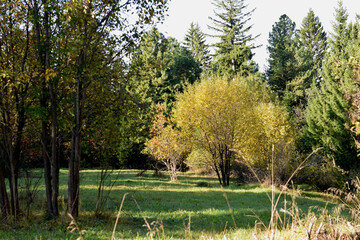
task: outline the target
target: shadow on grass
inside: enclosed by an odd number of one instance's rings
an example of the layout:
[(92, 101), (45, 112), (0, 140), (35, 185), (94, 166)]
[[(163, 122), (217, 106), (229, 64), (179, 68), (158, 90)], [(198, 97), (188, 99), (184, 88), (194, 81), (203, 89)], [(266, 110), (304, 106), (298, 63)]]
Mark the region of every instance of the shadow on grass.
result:
[[(87, 230), (87, 238), (92, 239), (110, 238), (116, 214), (122, 198), (125, 193), (129, 193), (124, 204), (117, 230), (117, 236), (123, 238), (147, 238), (148, 231), (144, 224), (144, 216), (155, 231), (162, 221), (166, 237), (185, 238), (185, 231), (190, 218), (191, 224), (191, 230), (194, 238), (200, 237), (203, 233), (210, 234), (220, 234), (225, 228), (234, 229), (233, 221), (222, 191), (216, 178), (200, 176), (192, 176), (188, 174), (180, 174), (178, 182), (170, 182), (167, 177), (155, 177), (150, 174), (140, 177), (135, 174), (139, 171), (121, 170), (117, 176), (118, 170), (112, 174), (112, 179), (116, 181), (104, 209), (107, 219), (99, 219), (93, 217), (97, 196), (97, 186), (99, 178), (99, 170), (87, 170), (81, 172), (80, 209), (80, 216), (79, 221), (83, 228)], [(239, 186), (233, 185), (224, 189), (231, 205), (238, 229), (250, 230), (254, 228), (255, 216), (262, 220), (265, 224), (269, 223), (271, 204), (266, 193), (271, 189), (263, 189), (257, 184)], [(324, 201), (305, 197), (296, 197), (296, 203), (303, 213), (307, 213), (309, 209), (314, 206), (332, 208), (335, 204), (328, 204)], [(60, 195), (67, 196), (67, 170), (61, 170), (60, 177)], [(31, 231), (38, 235), (42, 228), (39, 221), (39, 226), (35, 225), (32, 230), (25, 230), (18, 231), (19, 239), (30, 239), (29, 237), (21, 238), (21, 236), (29, 236), (34, 239)], [(42, 236), (60, 236), (63, 229), (55, 227), (50, 231), (44, 230)], [(209, 186), (203, 187), (196, 186), (201, 182), (208, 182)], [(44, 187), (42, 185), (39, 195), (45, 197)], [(284, 207), (284, 197), (283, 195), (278, 207)], [(68, 233), (65, 232), (62, 239), (68, 239)], [(141, 212), (138, 208), (133, 199), (135, 199), (141, 208)], [(287, 195), (287, 202), (291, 202), (291, 198)]]

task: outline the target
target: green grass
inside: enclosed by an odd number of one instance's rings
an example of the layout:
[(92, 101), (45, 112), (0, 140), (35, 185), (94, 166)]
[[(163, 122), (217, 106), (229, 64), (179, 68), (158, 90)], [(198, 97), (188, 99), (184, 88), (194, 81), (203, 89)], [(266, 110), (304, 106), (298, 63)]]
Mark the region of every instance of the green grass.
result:
[[(271, 192), (271, 188), (264, 188), (256, 184), (241, 186), (232, 185), (222, 191), (216, 178), (180, 172), (178, 182), (170, 182), (168, 176), (158, 177), (153, 176), (150, 171), (144, 176), (135, 176), (140, 171), (132, 170), (123, 170), (115, 171), (112, 176), (115, 180), (115, 175), (119, 174), (108, 200), (103, 209), (102, 216), (95, 216), (94, 212), (97, 196), (97, 189), (100, 172), (99, 170), (82, 170), (81, 175), (80, 206), (80, 215), (77, 221), (81, 230), (85, 230), (84, 239), (110, 239), (118, 210), (124, 194), (127, 194), (116, 231), (116, 239), (149, 239), (150, 231), (144, 226), (144, 216), (151, 227), (154, 238), (170, 239), (201, 238), (224, 238), (224, 233), (228, 238), (241, 239), (251, 239), (257, 217), (267, 225), (270, 218), (270, 203), (266, 194)], [(45, 190), (42, 180), (37, 198), (31, 208), (31, 215), (29, 219), (23, 219), (15, 223), (10, 219), (0, 224), (0, 239), (75, 239), (79, 236), (78, 231), (70, 233), (67, 228), (70, 222), (69, 217), (64, 214), (67, 191), (67, 170), (60, 170), (60, 203), (62, 215), (56, 220), (45, 220)], [(296, 197), (297, 206), (305, 213), (314, 206), (331, 209), (336, 205), (330, 202), (322, 194), (308, 193)], [(235, 228), (227, 203), (223, 195), (224, 190), (230, 202), (237, 228)], [(284, 206), (284, 197), (278, 205)], [(291, 202), (291, 197), (287, 193), (287, 201)], [(140, 205), (141, 212), (138, 208), (134, 200)], [(36, 170), (39, 175), (40, 170)]]

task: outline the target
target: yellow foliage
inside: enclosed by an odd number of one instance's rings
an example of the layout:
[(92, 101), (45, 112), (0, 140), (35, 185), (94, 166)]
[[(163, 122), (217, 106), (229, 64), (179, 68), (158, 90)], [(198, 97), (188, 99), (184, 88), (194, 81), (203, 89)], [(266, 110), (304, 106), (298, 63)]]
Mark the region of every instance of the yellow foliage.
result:
[[(245, 79), (240, 79), (228, 80), (224, 78), (213, 77), (209, 79), (204, 79), (200, 82), (188, 87), (184, 93), (178, 95), (176, 105), (173, 116), (174, 120), (180, 128), (183, 135), (191, 144), (194, 149), (204, 149), (213, 157), (208, 161), (214, 164), (219, 162), (227, 154), (232, 154), (230, 149), (238, 149), (249, 159), (254, 163), (263, 165), (267, 163), (271, 154), (271, 146), (280, 142), (288, 144), (294, 144), (294, 139), (293, 128), (289, 122), (287, 113), (285, 109), (272, 102), (267, 89), (259, 83)], [(190, 160), (195, 158), (191, 156)]]

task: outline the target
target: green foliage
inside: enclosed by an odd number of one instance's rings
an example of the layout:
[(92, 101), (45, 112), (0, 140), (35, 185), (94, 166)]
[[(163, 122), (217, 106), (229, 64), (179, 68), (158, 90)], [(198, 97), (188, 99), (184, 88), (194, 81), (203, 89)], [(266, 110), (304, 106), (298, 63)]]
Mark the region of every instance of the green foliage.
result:
[(182, 84), (186, 81), (193, 82), (198, 79), (201, 71), (198, 64), (195, 61), (190, 52), (183, 47), (173, 38), (167, 38), (155, 28), (146, 33), (143, 37), (139, 47), (134, 54), (133, 60), (130, 66), (131, 71), (129, 75), (133, 85), (130, 90), (139, 95), (144, 103), (155, 106), (158, 103), (169, 103), (173, 101), (174, 97), (174, 93), (182, 88)]
[[(181, 45), (173, 38), (167, 38), (154, 27), (149, 32), (145, 33), (139, 45), (133, 54), (132, 58), (126, 78), (126, 93), (129, 98), (127, 101), (128, 111), (120, 120), (121, 135), (120, 158), (123, 163), (128, 161), (128, 156), (134, 156), (138, 155), (147, 158), (141, 152), (144, 144), (150, 137), (151, 120), (155, 112), (157, 104), (166, 104), (169, 112), (176, 92), (182, 90), (184, 84), (188, 82), (191, 83), (195, 81), (200, 77), (201, 69), (199, 63), (196, 62), (191, 52)], [(141, 163), (142, 167), (147, 165)], [(135, 148), (135, 152), (130, 149)]]
[(283, 96), (285, 92), (287, 84), (293, 79), (295, 78), (297, 73), (295, 57), (295, 44), (294, 40), (296, 32), (295, 31), (295, 23), (285, 14), (280, 17), (278, 22), (273, 25), (272, 30), (269, 35), (269, 46), (266, 48), (269, 52), (269, 67), (266, 72), (266, 74), (269, 84), (273, 90), (279, 93), (279, 96)]
[(254, 46), (249, 43), (255, 39), (250, 33), (251, 27), (248, 23), (254, 10), (248, 11), (246, 10), (247, 6), (244, 0), (214, 0), (213, 4), (216, 8), (214, 18), (210, 17), (213, 23), (208, 28), (218, 33), (212, 36), (218, 38), (220, 41), (214, 44), (216, 50), (213, 63), (213, 68), (222, 75), (227, 74), (233, 75), (248, 76), (253, 73), (257, 72), (257, 67), (254, 61), (251, 60), (253, 56), (251, 50)]
[(298, 32), (295, 28), (295, 24), (288, 16), (284, 15), (280, 17), (279, 21), (274, 24), (272, 31), (269, 36), (269, 43), (268, 50), (270, 54), (269, 67), (266, 72), (270, 87), (277, 92), (279, 96), (284, 102), (287, 107), (289, 112), (301, 130), (303, 123), (304, 108), (307, 104), (308, 98), (308, 92), (312, 83), (319, 79), (322, 65), (322, 61), (326, 50), (326, 35), (319, 20), (311, 9), (308, 14), (304, 19), (301, 27)]
[(201, 66), (202, 70), (204, 70), (208, 68), (210, 63), (210, 53), (208, 45), (206, 43), (205, 39), (205, 35), (201, 30), (198, 24), (191, 23), (190, 28), (189, 28), (184, 40), (184, 45), (192, 54), (197, 63)]
[[(322, 63), (327, 49), (327, 36), (319, 19), (315, 14), (311, 8), (307, 15), (303, 20), (299, 33), (300, 33), (300, 39), (303, 44), (306, 51), (309, 51), (312, 58), (312, 65), (311, 70), (313, 75), (316, 75), (312, 78), (319, 80), (322, 67)], [(311, 86), (306, 86), (309, 87)]]
[(353, 34), (358, 31), (357, 24), (347, 24), (347, 14), (341, 3), (336, 11), (336, 21), (334, 25), (335, 35), (332, 36), (331, 45), (331, 52), (323, 68), (323, 78), (319, 88), (314, 84), (312, 88), (309, 104), (306, 111), (306, 126), (305, 139), (313, 149), (319, 146), (323, 146), (326, 153), (335, 159), (336, 164), (345, 169), (348, 170), (358, 164), (358, 159), (356, 155), (356, 150), (354, 140), (351, 135), (349, 111), (351, 104), (348, 95), (354, 90), (354, 71), (353, 67), (347, 63), (352, 57), (357, 58), (356, 53), (354, 56), (354, 48), (358, 43), (358, 34)]

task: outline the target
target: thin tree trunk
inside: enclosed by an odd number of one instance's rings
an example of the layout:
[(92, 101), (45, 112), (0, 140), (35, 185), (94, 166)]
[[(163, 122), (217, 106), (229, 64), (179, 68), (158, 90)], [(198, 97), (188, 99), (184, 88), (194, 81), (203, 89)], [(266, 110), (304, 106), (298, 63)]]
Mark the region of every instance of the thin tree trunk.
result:
[(218, 178), (220, 185), (222, 185), (222, 181), (221, 178), (220, 173), (216, 164), (215, 162), (214, 164), (214, 168)]
[[(80, 161), (81, 145), (80, 147), (81, 139), (81, 106), (82, 96), (81, 98), (82, 90), (82, 84), (81, 80), (82, 80), (80, 76), (77, 77), (75, 104), (75, 113), (74, 111), (75, 119), (75, 124), (74, 128), (72, 132), (72, 141), (71, 158), (69, 162), (69, 169), (68, 192), (68, 208), (69, 212), (72, 216), (77, 217), (78, 215), (79, 200), (80, 168)], [(80, 57), (80, 61), (83, 61), (82, 57)], [(81, 69), (78, 75), (81, 75)], [(81, 62), (79, 66), (82, 66)]]
[(10, 215), (10, 205), (8, 195), (6, 189), (5, 179), (3, 173), (3, 169), (1, 165), (0, 166), (0, 199), (1, 207), (2, 217), (5, 218)]
[[(57, 156), (57, 101), (56, 80), (52, 79), (53, 81), (49, 83), (48, 91), (49, 91), (51, 107), (51, 128), (50, 132), (51, 140), (51, 156), (50, 160), (51, 166), (52, 188), (51, 205), (52, 203), (52, 215), (56, 217), (59, 215), (58, 210), (58, 199), (59, 177), (59, 166)], [(44, 18), (45, 34), (45, 42), (46, 40), (45, 49), (45, 69), (50, 69), (50, 33), (49, 18), (49, 14), (48, 10), (45, 10)]]

